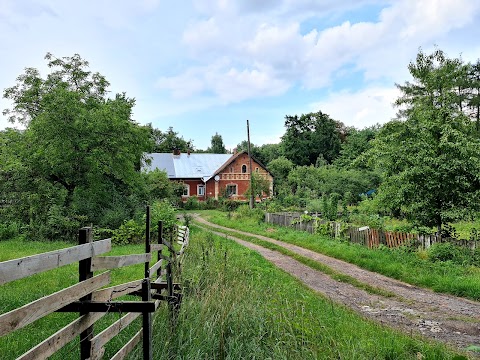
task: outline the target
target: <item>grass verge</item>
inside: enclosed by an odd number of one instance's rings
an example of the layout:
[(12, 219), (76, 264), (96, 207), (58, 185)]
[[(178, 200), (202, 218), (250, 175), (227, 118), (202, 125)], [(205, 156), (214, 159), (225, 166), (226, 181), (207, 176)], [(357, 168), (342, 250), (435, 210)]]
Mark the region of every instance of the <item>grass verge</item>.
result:
[(199, 211), (204, 217), (213, 223), (231, 228), (265, 236), (299, 246), (358, 265), (363, 268), (412, 284), (432, 289), (438, 292), (447, 293), (480, 301), (480, 268), (473, 266), (461, 266), (450, 261), (440, 262), (432, 262), (422, 256), (422, 253), (410, 248), (403, 248), (389, 249), (385, 247), (378, 249), (369, 249), (363, 246), (345, 241), (341, 241), (318, 235), (297, 231), (293, 229), (271, 225), (246, 217), (239, 218), (214, 210)]
[[(155, 318), (154, 335), (154, 359), (391, 359), (465, 359), (447, 349), (444, 345), (413, 338), (363, 319), (352, 311), (336, 304), (309, 289), (290, 275), (278, 269), (257, 253), (223, 237), (217, 236), (195, 227), (191, 231), (191, 242), (187, 251), (182, 276), (184, 299), (173, 328), (167, 314), (163, 311)], [(141, 357), (137, 350), (136, 356)]]

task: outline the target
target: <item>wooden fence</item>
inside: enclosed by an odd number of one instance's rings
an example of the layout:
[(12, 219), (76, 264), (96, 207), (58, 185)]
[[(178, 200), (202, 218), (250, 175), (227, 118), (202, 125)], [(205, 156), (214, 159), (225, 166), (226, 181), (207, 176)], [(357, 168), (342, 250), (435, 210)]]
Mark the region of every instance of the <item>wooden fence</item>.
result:
[[(143, 343), (143, 359), (152, 359), (152, 315), (158, 308), (161, 300), (167, 300), (172, 311), (181, 299), (180, 285), (173, 282), (173, 268), (182, 261), (185, 250), (189, 242), (189, 228), (180, 226), (168, 242), (164, 237), (162, 222), (158, 222), (158, 243), (150, 243), (150, 208), (147, 206), (145, 253), (120, 256), (97, 256), (111, 251), (111, 239), (93, 241), (92, 228), (82, 228), (79, 232), (79, 245), (59, 250), (7, 261), (0, 262), (0, 285), (59, 267), (78, 262), (79, 283), (32, 302), (21, 307), (0, 315), (0, 336), (6, 335), (54, 312), (76, 312), (80, 314), (78, 318), (22, 355), (17, 359), (46, 359), (58, 351), (76, 337), (80, 337), (80, 359), (102, 359), (104, 352), (104, 346), (137, 318), (142, 316), (142, 327), (111, 359), (122, 359), (132, 351), (141, 340)], [(110, 270), (140, 263), (145, 263), (145, 278), (105, 288), (110, 282)], [(120, 319), (98, 334), (94, 333), (94, 324), (107, 313), (120, 312)], [(113, 301), (124, 295), (133, 295), (142, 299), (137, 301)], [(182, 246), (178, 252), (173, 245), (175, 241)], [(93, 271), (108, 270), (95, 276)], [(149, 266), (155, 257), (155, 264)], [(161, 275), (165, 269), (165, 277)]]
[(329, 222), (318, 219), (319, 220), (301, 221), (301, 213), (267, 213), (265, 217), (265, 222), (277, 225), (291, 227), (297, 230), (308, 231), (306, 232), (315, 233), (315, 221), (319, 221), (321, 224), (330, 223), (330, 236), (337, 238), (340, 237), (348, 238), (351, 242), (357, 243), (371, 248), (380, 246), (380, 244), (391, 248), (408, 245), (411, 245), (425, 249), (429, 248), (433, 243), (448, 242), (458, 246), (465, 247), (473, 250), (479, 247), (480, 240), (471, 240), (448, 238), (441, 237), (434, 234), (427, 235), (371, 229), (368, 226), (364, 227), (349, 227), (345, 230), (341, 232), (341, 224), (336, 222)]

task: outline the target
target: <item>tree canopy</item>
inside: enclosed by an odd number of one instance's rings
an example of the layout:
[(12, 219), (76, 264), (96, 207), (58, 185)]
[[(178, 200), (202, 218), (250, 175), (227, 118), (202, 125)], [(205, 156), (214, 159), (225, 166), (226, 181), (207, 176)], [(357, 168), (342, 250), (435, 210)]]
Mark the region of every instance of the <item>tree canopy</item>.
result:
[(465, 64), (459, 59), (450, 59), (442, 51), (437, 49), (431, 54), (426, 54), (420, 51), (415, 62), (409, 63), (409, 71), (414, 81), (397, 86), (403, 94), (396, 102), (400, 109), (401, 120), (392, 121), (384, 126), (374, 142), (374, 152), (378, 167), (383, 171), (383, 180), (380, 190), (381, 199), (392, 208), (401, 210), (411, 220), (426, 226), (436, 226), (440, 232), (442, 224), (462, 218), (478, 209), (478, 196), (480, 192), (480, 141), (471, 120), (463, 110), (458, 84), (465, 83)]
[[(21, 122), (26, 128), (19, 134), (9, 131), (3, 133), (8, 142), (16, 141), (18, 153), (16, 157), (10, 154), (9, 173), (35, 180), (35, 198), (45, 197), (42, 204), (30, 204), (30, 209), (24, 209), (32, 220), (34, 216), (48, 225), (48, 218), (55, 218), (59, 224), (68, 222), (75, 231), (82, 221), (98, 221), (100, 216), (120, 202), (126, 206), (142, 178), (138, 170), (143, 154), (151, 147), (148, 127), (139, 126), (131, 117), (135, 101), (124, 93), (118, 94), (111, 98), (107, 97), (109, 84), (103, 76), (88, 70), (88, 62), (77, 56), (59, 58), (47, 53), (46, 58), (50, 72), (45, 78), (41, 77), (38, 70), (29, 68), (17, 78), (17, 84), (4, 90), (4, 97), (12, 101), (14, 107), (4, 111), (12, 122)], [(12, 183), (2, 171), (3, 183)], [(29, 188), (22, 188), (23, 193), (30, 193)]]
[(316, 164), (318, 157), (323, 158), (329, 165), (338, 156), (340, 151), (341, 139), (343, 135), (344, 125), (330, 118), (328, 115), (319, 111), (315, 113), (302, 114), (300, 117), (296, 115), (292, 116), (286, 115), (285, 122), (286, 131), (282, 138), (282, 144), (285, 156), (297, 165), (305, 165)]

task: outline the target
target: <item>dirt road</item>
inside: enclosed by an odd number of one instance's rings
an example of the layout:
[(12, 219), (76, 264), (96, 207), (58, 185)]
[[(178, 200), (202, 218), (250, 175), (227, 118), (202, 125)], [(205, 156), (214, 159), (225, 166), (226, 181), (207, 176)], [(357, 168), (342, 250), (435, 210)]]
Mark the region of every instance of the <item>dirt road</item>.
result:
[[(401, 330), (408, 333), (417, 333), (429, 338), (444, 342), (462, 350), (472, 345), (480, 346), (480, 303), (448, 295), (436, 293), (429, 290), (410, 285), (382, 275), (362, 269), (355, 265), (336, 259), (290, 244), (266, 237), (223, 227), (209, 222), (198, 216), (194, 219), (199, 223), (214, 227), (219, 230), (219, 234), (225, 236), (221, 231), (236, 232), (276, 244), (300, 255), (326, 265), (340, 273), (348, 275), (363, 283), (382, 289), (395, 294), (395, 296), (384, 296), (373, 294), (347, 283), (336, 281), (329, 276), (305, 265), (288, 256), (231, 236), (227, 237), (242, 245), (258, 252), (265, 258), (280, 268), (294, 276), (314, 290), (325, 295), (333, 301), (344, 304), (365, 316), (381, 323)], [(480, 357), (480, 353), (472, 354)]]

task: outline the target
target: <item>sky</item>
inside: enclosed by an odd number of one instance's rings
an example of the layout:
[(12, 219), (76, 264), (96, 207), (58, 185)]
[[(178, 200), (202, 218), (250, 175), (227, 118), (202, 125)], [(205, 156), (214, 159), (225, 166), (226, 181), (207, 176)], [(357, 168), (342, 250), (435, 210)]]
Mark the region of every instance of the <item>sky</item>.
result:
[[(215, 132), (221, 135), (228, 150), (247, 138), (246, 119), (250, 122), (251, 142), (257, 145), (279, 142), (285, 131), (285, 116), (321, 111), (349, 126), (361, 129), (378, 123), (382, 124), (395, 117), (396, 111), (392, 104), (399, 94), (394, 84), (410, 80), (407, 65), (414, 60), (420, 48), (428, 54), (438, 47), (450, 56), (473, 62), (480, 58), (480, 1), (474, 0), (139, 0), (86, 0), (78, 1), (52, 0), (0, 0), (0, 90), (14, 85), (17, 77), (28, 67), (38, 68), (44, 77), (48, 72), (44, 57), (48, 51), (56, 57), (72, 56), (76, 53), (89, 62), (91, 72), (101, 72), (111, 84), (111, 94), (123, 92), (136, 99), (133, 119), (141, 124), (149, 123), (163, 131), (171, 127), (198, 149), (207, 149)], [(0, 113), (0, 129), (13, 126)], [(11, 107), (11, 103), (1, 97), (0, 110)]]

